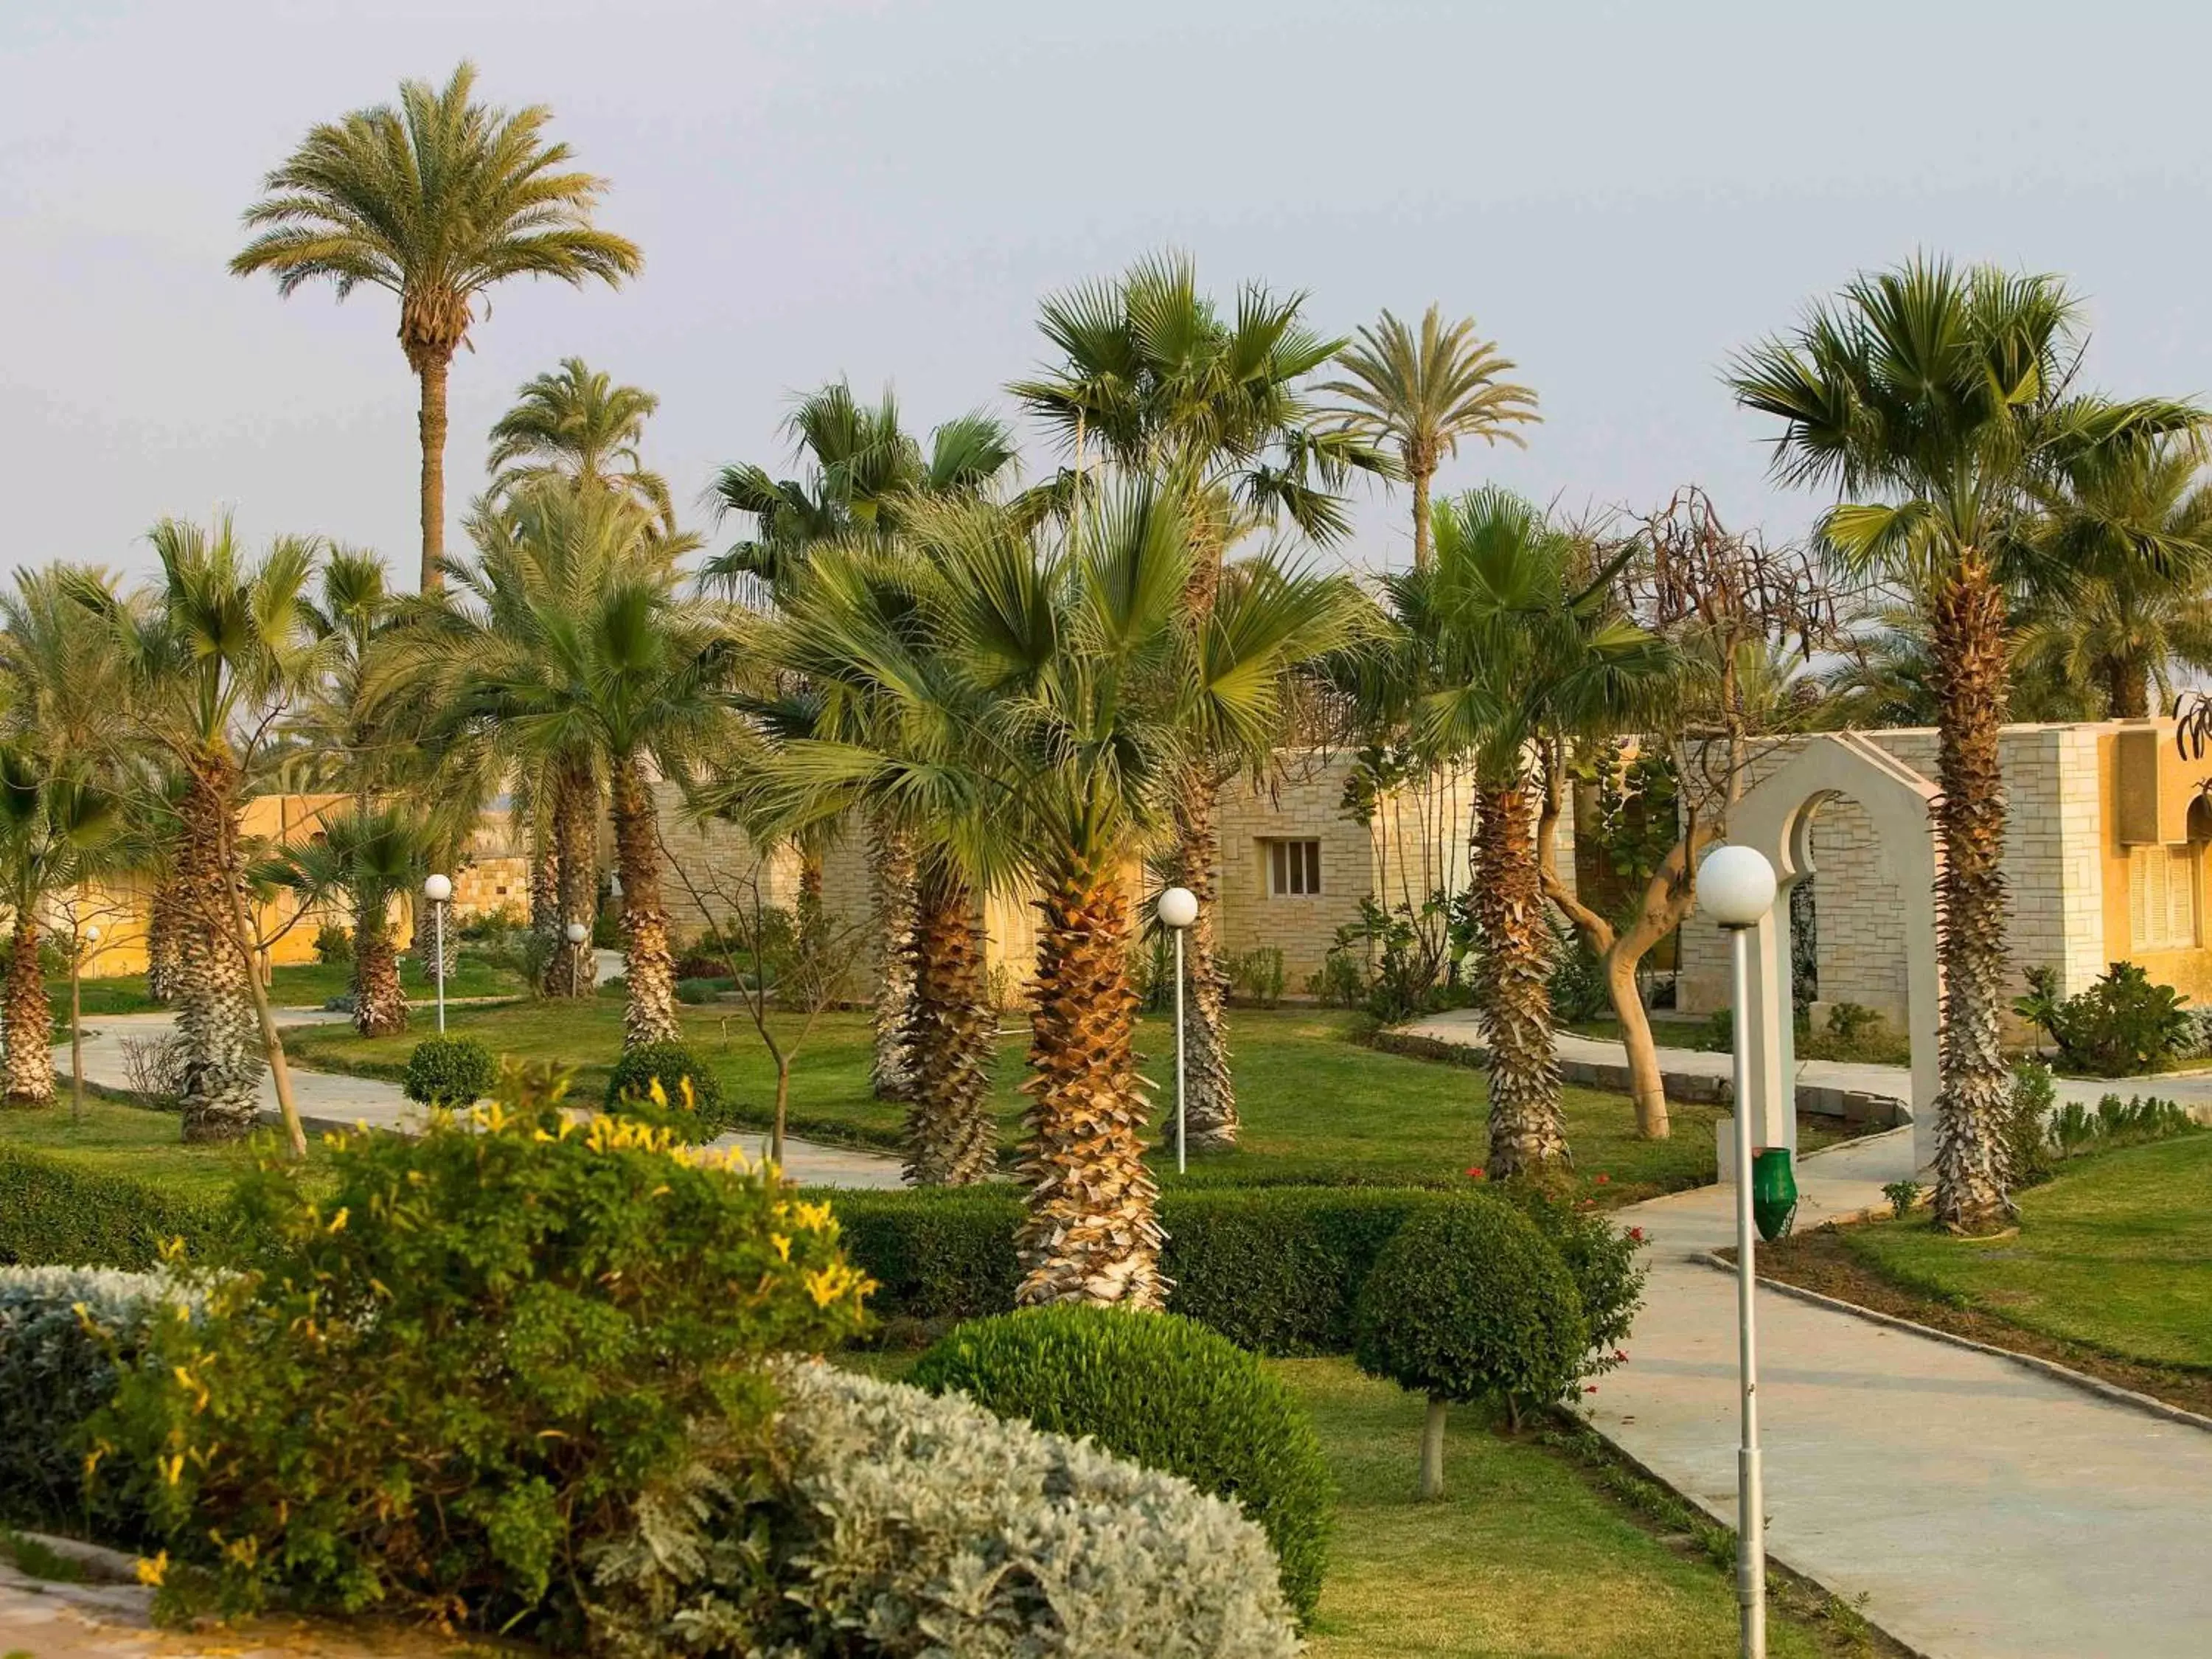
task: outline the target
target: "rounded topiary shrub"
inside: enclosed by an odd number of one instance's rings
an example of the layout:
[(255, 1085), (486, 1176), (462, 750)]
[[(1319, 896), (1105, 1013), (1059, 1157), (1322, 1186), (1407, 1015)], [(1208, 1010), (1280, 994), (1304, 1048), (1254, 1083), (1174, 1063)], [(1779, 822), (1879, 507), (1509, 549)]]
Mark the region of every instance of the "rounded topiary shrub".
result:
[[(677, 1128), (686, 1139), (708, 1140), (731, 1127), (733, 1121), (714, 1073), (680, 1042), (646, 1043), (625, 1049), (612, 1068), (605, 1099), (610, 1113), (647, 1119)], [(667, 1103), (665, 1109), (653, 1104), (651, 1090), (657, 1081)], [(690, 1083), (688, 1100), (684, 1085)]]
[(410, 1054), (402, 1091), (410, 1100), (430, 1105), (459, 1108), (468, 1106), (490, 1092), (498, 1077), (498, 1063), (491, 1050), (480, 1040), (470, 1036), (434, 1036), (419, 1042)]
[(1445, 1407), (1454, 1401), (1500, 1401), (1516, 1420), (1522, 1407), (1554, 1402), (1572, 1385), (1590, 1342), (1575, 1283), (1559, 1253), (1520, 1211), (1493, 1199), (1471, 1198), (1413, 1215), (1381, 1251), (1364, 1287), (1356, 1322), (1355, 1358), (1363, 1370), (1429, 1397), (1430, 1407), (1423, 1437), (1421, 1490), (1425, 1497), (1440, 1494)]
[(1201, 1491), (1233, 1498), (1267, 1534), (1278, 1558), (1284, 1595), (1304, 1619), (1318, 1598), (1325, 1563), (1333, 1490), (1317, 1437), (1299, 1402), (1252, 1355), (1191, 1319), (1091, 1308), (1060, 1307), (1029, 1310), (963, 1324), (923, 1355), (911, 1381), (937, 1392), (959, 1390), (994, 1412), (1064, 1436), (1091, 1436), (1103, 1449), (1188, 1480)]

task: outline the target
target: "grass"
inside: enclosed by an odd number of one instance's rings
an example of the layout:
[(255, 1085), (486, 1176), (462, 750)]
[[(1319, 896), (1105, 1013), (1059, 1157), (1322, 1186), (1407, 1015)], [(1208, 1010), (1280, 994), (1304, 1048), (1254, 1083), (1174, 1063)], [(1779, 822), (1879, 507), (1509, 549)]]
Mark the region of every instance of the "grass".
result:
[[(319, 1006), (351, 989), (351, 964), (315, 963), (275, 967), (270, 1001), (276, 1006)], [(448, 999), (518, 996), (528, 989), (520, 975), (462, 953), (453, 961), (446, 982)], [(82, 981), (80, 989), (82, 1011), (87, 1017), (154, 1012), (156, 1006), (147, 994), (144, 975)], [(413, 1003), (427, 1005), (434, 999), (435, 985), (414, 958), (401, 957), (402, 988)], [(58, 1021), (66, 1025), (69, 991), (66, 977), (48, 981), (49, 999)]]
[[(1230, 1024), (1245, 1129), (1240, 1152), (1193, 1158), (1188, 1182), (1345, 1182), (1442, 1183), (1460, 1181), (1482, 1158), (1484, 1090), (1479, 1072), (1376, 1052), (1352, 1041), (1355, 1017), (1340, 1010), (1233, 1010)], [(1570, 1142), (1595, 1195), (1613, 1205), (1714, 1180), (1713, 1108), (1684, 1105), (1674, 1108), (1675, 1136), (1664, 1143), (1637, 1139), (1624, 1097), (1575, 1087), (1565, 1091)], [(870, 1095), (871, 1027), (865, 1012), (827, 1014), (794, 1066), (790, 1127), (799, 1135), (888, 1149), (899, 1145), (904, 1109)], [(597, 1092), (620, 1045), (620, 1002), (603, 997), (581, 1003), (527, 1003), (453, 1011), (449, 1030), (477, 1036), (501, 1054), (576, 1067), (580, 1089)], [(726, 1005), (680, 1009), (685, 1039), (717, 1077), (748, 1124), (763, 1125), (772, 1098), (773, 1069), (742, 1008)], [(301, 1064), (397, 1079), (418, 1036), (368, 1040), (336, 1027), (294, 1033), (289, 1047)], [(994, 1072), (994, 1103), (1009, 1152), (1018, 1137), (1025, 1029), (1012, 1018), (1002, 1033)], [(1172, 1112), (1172, 1028), (1154, 1018), (1141, 1026), (1139, 1039), (1164, 1115)], [(1166, 1159), (1164, 1182), (1178, 1181)]]
[(2016, 1194), (2021, 1220), (2018, 1235), (1984, 1243), (1939, 1234), (1922, 1214), (1850, 1229), (1842, 1236), (1853, 1255), (1889, 1281), (1931, 1298), (1966, 1306), (2027, 1331), (2154, 1365), (2212, 1370), (2212, 1133), (2191, 1135), (2072, 1160), (2051, 1182)]
[[(157, 1181), (188, 1197), (214, 1199), (226, 1192), (234, 1178), (252, 1163), (251, 1143), (186, 1146), (182, 1142), (178, 1115), (88, 1096), (81, 1121), (65, 1104), (33, 1109), (0, 1109), (0, 1142), (23, 1146), (99, 1172)], [(321, 1147), (311, 1139), (310, 1162), (321, 1157)]]

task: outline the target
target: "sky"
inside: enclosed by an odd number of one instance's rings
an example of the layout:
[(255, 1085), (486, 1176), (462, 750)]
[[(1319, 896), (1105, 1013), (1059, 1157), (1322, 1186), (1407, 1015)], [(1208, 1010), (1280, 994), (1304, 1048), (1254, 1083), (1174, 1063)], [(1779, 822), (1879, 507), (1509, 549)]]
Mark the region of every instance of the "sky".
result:
[[(249, 538), (309, 531), (416, 562), (415, 396), (388, 299), (230, 277), (242, 209), (310, 125), (474, 59), (488, 101), (548, 104), (580, 164), (611, 181), (599, 219), (643, 246), (644, 273), (620, 292), (524, 283), (501, 289), (453, 371), (448, 533), (483, 477), (484, 434), (521, 382), (570, 354), (661, 396), (647, 457), (690, 504), (724, 462), (787, 459), (780, 424), (796, 392), (842, 374), (864, 392), (890, 382), (917, 428), (979, 405), (1013, 413), (1000, 388), (1042, 362), (1037, 300), (1171, 246), (1223, 297), (1248, 278), (1306, 294), (1310, 319), (1332, 334), (1437, 302), (1498, 341), (1543, 401), (1527, 451), (1463, 447), (1439, 488), (1498, 481), (1570, 511), (1656, 506), (1680, 483), (1703, 483), (1732, 523), (1797, 534), (1821, 503), (1767, 482), (1765, 422), (1735, 409), (1719, 378), (1729, 356), (1850, 278), (1924, 251), (2068, 276), (2094, 327), (2088, 378), (2112, 392), (2212, 395), (2212, 336), (2197, 325), (2212, 251), (2201, 69), (2212, 57), (2212, 7), (2019, 0), (1863, 0), (1846, 7), (1673, 0), (1662, 5), (1117, 0), (1115, 4), (478, 0), (276, 4), (230, 0), (7, 0), (0, 14), (0, 458), (9, 480), (9, 559), (148, 569), (152, 522), (231, 508)], [(1364, 495), (1355, 537), (1328, 556), (1368, 570), (1405, 562), (1410, 543), (1402, 495)]]

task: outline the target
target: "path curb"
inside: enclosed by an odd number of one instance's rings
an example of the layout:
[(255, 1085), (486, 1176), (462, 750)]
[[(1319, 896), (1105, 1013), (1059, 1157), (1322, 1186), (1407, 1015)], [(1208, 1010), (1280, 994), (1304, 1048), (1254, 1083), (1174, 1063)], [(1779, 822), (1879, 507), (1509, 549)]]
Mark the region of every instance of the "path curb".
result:
[[(2041, 1357), (2022, 1353), (1874, 1310), (1761, 1274), (1757, 1281), (1764, 1286), (1798, 1299), (1871, 1322), (1972, 1352), (2012, 1362), (2112, 1402), (2203, 1431), (2212, 1431), (2212, 1418), (2115, 1384)], [(1734, 1276), (1737, 1266), (1717, 1252), (1698, 1252), (1689, 1258)]]

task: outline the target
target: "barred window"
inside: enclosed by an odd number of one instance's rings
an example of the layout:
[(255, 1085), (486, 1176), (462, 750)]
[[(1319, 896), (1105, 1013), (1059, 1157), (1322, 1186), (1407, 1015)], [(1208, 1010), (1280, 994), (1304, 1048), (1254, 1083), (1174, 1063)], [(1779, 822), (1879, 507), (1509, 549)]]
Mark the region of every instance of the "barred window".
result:
[(1316, 840), (1271, 840), (1261, 843), (1266, 849), (1271, 897), (1318, 896), (1322, 891), (1320, 842)]
[(2136, 846), (2129, 850), (2130, 927), (2132, 950), (2145, 951), (2192, 948), (2198, 943), (2197, 850), (2196, 847)]

